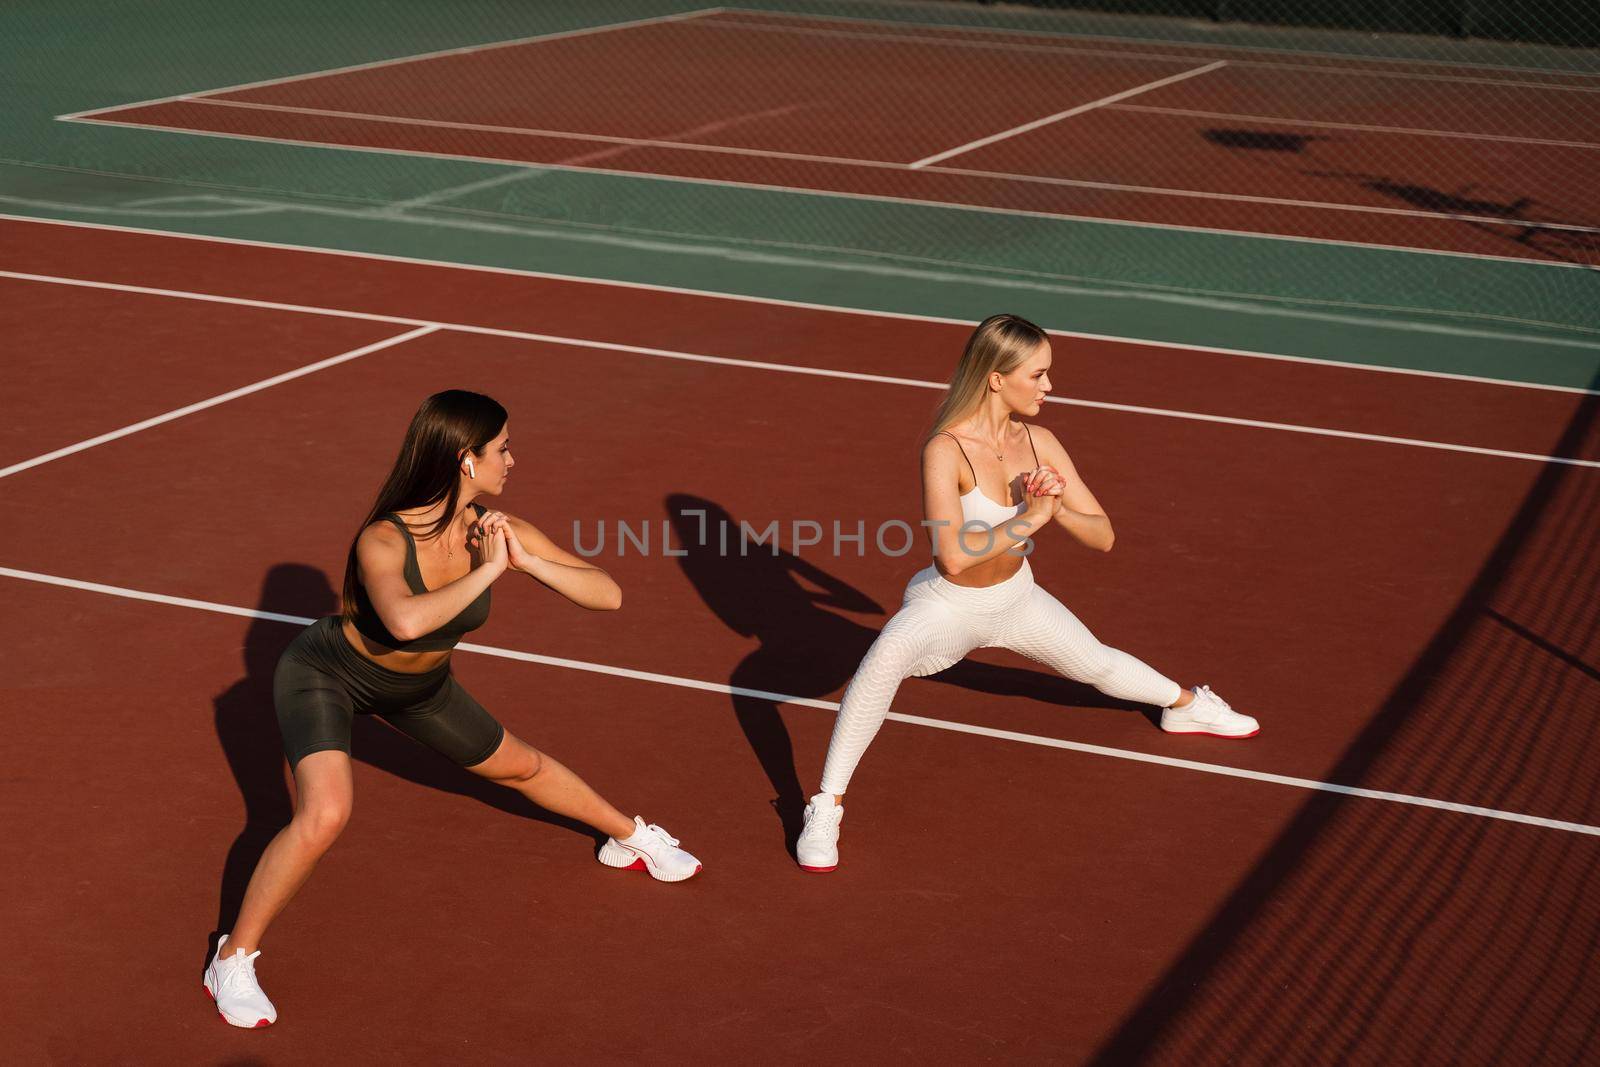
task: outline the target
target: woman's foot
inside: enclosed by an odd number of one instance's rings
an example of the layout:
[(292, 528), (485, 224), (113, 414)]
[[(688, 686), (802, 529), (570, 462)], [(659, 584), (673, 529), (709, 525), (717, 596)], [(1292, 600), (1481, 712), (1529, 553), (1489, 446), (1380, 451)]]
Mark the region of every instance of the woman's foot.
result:
[(1173, 733), (1205, 733), (1227, 738), (1240, 739), (1256, 735), (1259, 731), (1259, 722), (1252, 717), (1235, 712), (1227, 702), (1210, 690), (1209, 686), (1202, 685), (1193, 689), (1193, 698), (1186, 705), (1169, 707), (1163, 710), (1160, 725), (1162, 730)]
[(844, 809), (831, 794), (823, 793), (812, 797), (804, 812), (804, 825), (796, 846), (796, 857), (802, 869), (814, 873), (825, 873), (834, 870), (838, 863), (837, 845)]
[(625, 839), (609, 838), (597, 853), (599, 861), (613, 868), (646, 870), (656, 880), (671, 882), (684, 881), (702, 870), (701, 862), (692, 855), (678, 847), (680, 842), (656, 824), (645, 824), (642, 818), (635, 816), (635, 832)]
[(255, 976), (254, 963), (260, 952), (246, 954), (239, 948), (227, 957), (223, 955), (228, 936), (222, 935), (217, 950), (205, 973), (204, 987), (213, 999), (222, 1018), (231, 1025), (242, 1028), (259, 1028), (271, 1025), (277, 1018), (276, 1009), (261, 989)]

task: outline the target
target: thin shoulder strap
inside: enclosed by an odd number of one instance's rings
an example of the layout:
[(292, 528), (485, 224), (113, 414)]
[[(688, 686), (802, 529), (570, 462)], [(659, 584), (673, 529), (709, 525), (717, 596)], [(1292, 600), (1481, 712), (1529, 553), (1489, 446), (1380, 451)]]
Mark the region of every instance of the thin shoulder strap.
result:
[(1031, 430), (1025, 422), (1024, 428), (1029, 440), (1031, 449), (1035, 460), (1036, 467), (1040, 465), (1038, 455), (1031, 436)]
[(407, 565), (414, 567), (418, 567), (415, 540), (406, 522), (397, 515), (390, 513), (379, 517), (393, 524), (403, 535), (406, 543)]
[(402, 571), (409, 587), (416, 593), (426, 592), (427, 588), (421, 577), (419, 560), (414, 537), (405, 521), (395, 514), (391, 513), (380, 517), (395, 525), (404, 536), (406, 547), (406, 555)]
[(975, 487), (977, 484), (977, 478), (975, 470), (965, 452), (964, 448), (956, 437), (948, 432), (941, 430), (939, 433), (950, 437), (957, 445), (968, 465), (969, 469), (972, 473)]

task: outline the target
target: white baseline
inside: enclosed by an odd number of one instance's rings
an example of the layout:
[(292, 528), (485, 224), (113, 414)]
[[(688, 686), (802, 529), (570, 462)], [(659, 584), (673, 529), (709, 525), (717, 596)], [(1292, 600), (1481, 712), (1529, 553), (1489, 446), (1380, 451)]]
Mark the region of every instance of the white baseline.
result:
[[(209, 294), (0, 270), (0, 278), (175, 298), (440, 329), (651, 357), (829, 378), (943, 390), (949, 386), (944, 382), (719, 356), (492, 327)], [(1178, 419), (1544, 463), (1600, 469), (1600, 461), (1460, 444), (1136, 405), (1049, 396), (1048, 402), (1127, 413)], [(43, 457), (29, 464), (48, 461)]]
[[(1439, 810), (1591, 836), (1600, 836), (1598, 826), (1407, 794), (1364, 788), (1066, 740), (890, 711), (888, 718), (905, 724), (1259, 782), (1301, 789)], [(464, 642), (456, 647), (466, 652), (732, 696), (747, 696), (781, 703), (838, 711), (838, 702), (734, 686), (703, 680)], [(0, 566), (0, 576), (59, 587), (253, 619), (305, 625), (314, 619), (188, 598), (171, 596)]]
[[(862, 308), (651, 283), (560, 274), (529, 269), (425, 259), (386, 253), (341, 249), (87, 221), (0, 213), (0, 221), (144, 235), (166, 239), (300, 252), (333, 257), (361, 259), (479, 273), (579, 283), (600, 287), (661, 293), (874, 318), (973, 327), (975, 322), (957, 318)], [(1163, 340), (1050, 328), (1052, 336), (1143, 345), (1159, 348), (1378, 373), (1467, 382), (1492, 386), (1585, 395), (1600, 395), (1600, 390), (1467, 374), (1239, 349)], [(1530, 334), (1526, 342), (1538, 344), (1547, 339)], [(1576, 344), (1589, 349), (1597, 346), (1557, 339), (1557, 343)], [(1539, 266), (1535, 261), (1513, 260), (1517, 264)], [(47, 279), (51, 276), (27, 275)]]

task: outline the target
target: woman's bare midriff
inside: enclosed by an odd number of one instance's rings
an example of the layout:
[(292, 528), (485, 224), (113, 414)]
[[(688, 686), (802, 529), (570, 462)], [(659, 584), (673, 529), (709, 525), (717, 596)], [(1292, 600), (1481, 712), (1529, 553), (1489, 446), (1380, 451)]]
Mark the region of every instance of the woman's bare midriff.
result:
[(940, 574), (953, 584), (971, 588), (981, 588), (996, 585), (1011, 578), (1021, 569), (1026, 557), (1016, 553), (1008, 552), (969, 568), (956, 575), (948, 575), (940, 567)]
[(342, 632), (350, 645), (368, 659), (387, 669), (402, 673), (423, 673), (436, 667), (447, 660), (451, 654), (448, 650), (438, 651), (408, 652), (396, 650), (372, 641), (360, 633), (351, 621), (347, 619), (342, 622)]

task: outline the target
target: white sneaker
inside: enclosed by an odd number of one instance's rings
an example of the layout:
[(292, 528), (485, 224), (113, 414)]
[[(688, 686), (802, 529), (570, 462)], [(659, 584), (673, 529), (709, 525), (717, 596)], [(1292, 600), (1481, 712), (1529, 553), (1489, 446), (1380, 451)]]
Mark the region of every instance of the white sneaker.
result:
[(837, 846), (844, 809), (831, 794), (821, 793), (811, 798), (804, 812), (804, 826), (796, 844), (796, 856), (801, 869), (814, 873), (826, 873), (834, 870), (838, 864)]
[(1205, 733), (1233, 739), (1249, 738), (1259, 732), (1259, 723), (1255, 718), (1235, 712), (1229, 704), (1204, 684), (1193, 689), (1194, 699), (1184, 708), (1170, 707), (1163, 709), (1160, 726), (1163, 731), (1174, 733)]
[(702, 870), (702, 865), (696, 857), (678, 847), (679, 842), (658, 825), (652, 824), (646, 825), (641, 817), (635, 816), (635, 833), (622, 841), (609, 837), (598, 853), (599, 861), (613, 868), (646, 870), (656, 880), (671, 882), (684, 881)]
[(271, 1025), (278, 1018), (275, 1008), (259, 986), (253, 964), (260, 954), (259, 950), (247, 955), (239, 948), (229, 958), (222, 955), (228, 937), (224, 935), (219, 941), (217, 952), (205, 972), (204, 987), (215, 1002), (221, 1017), (232, 1026), (244, 1028), (259, 1028)]

